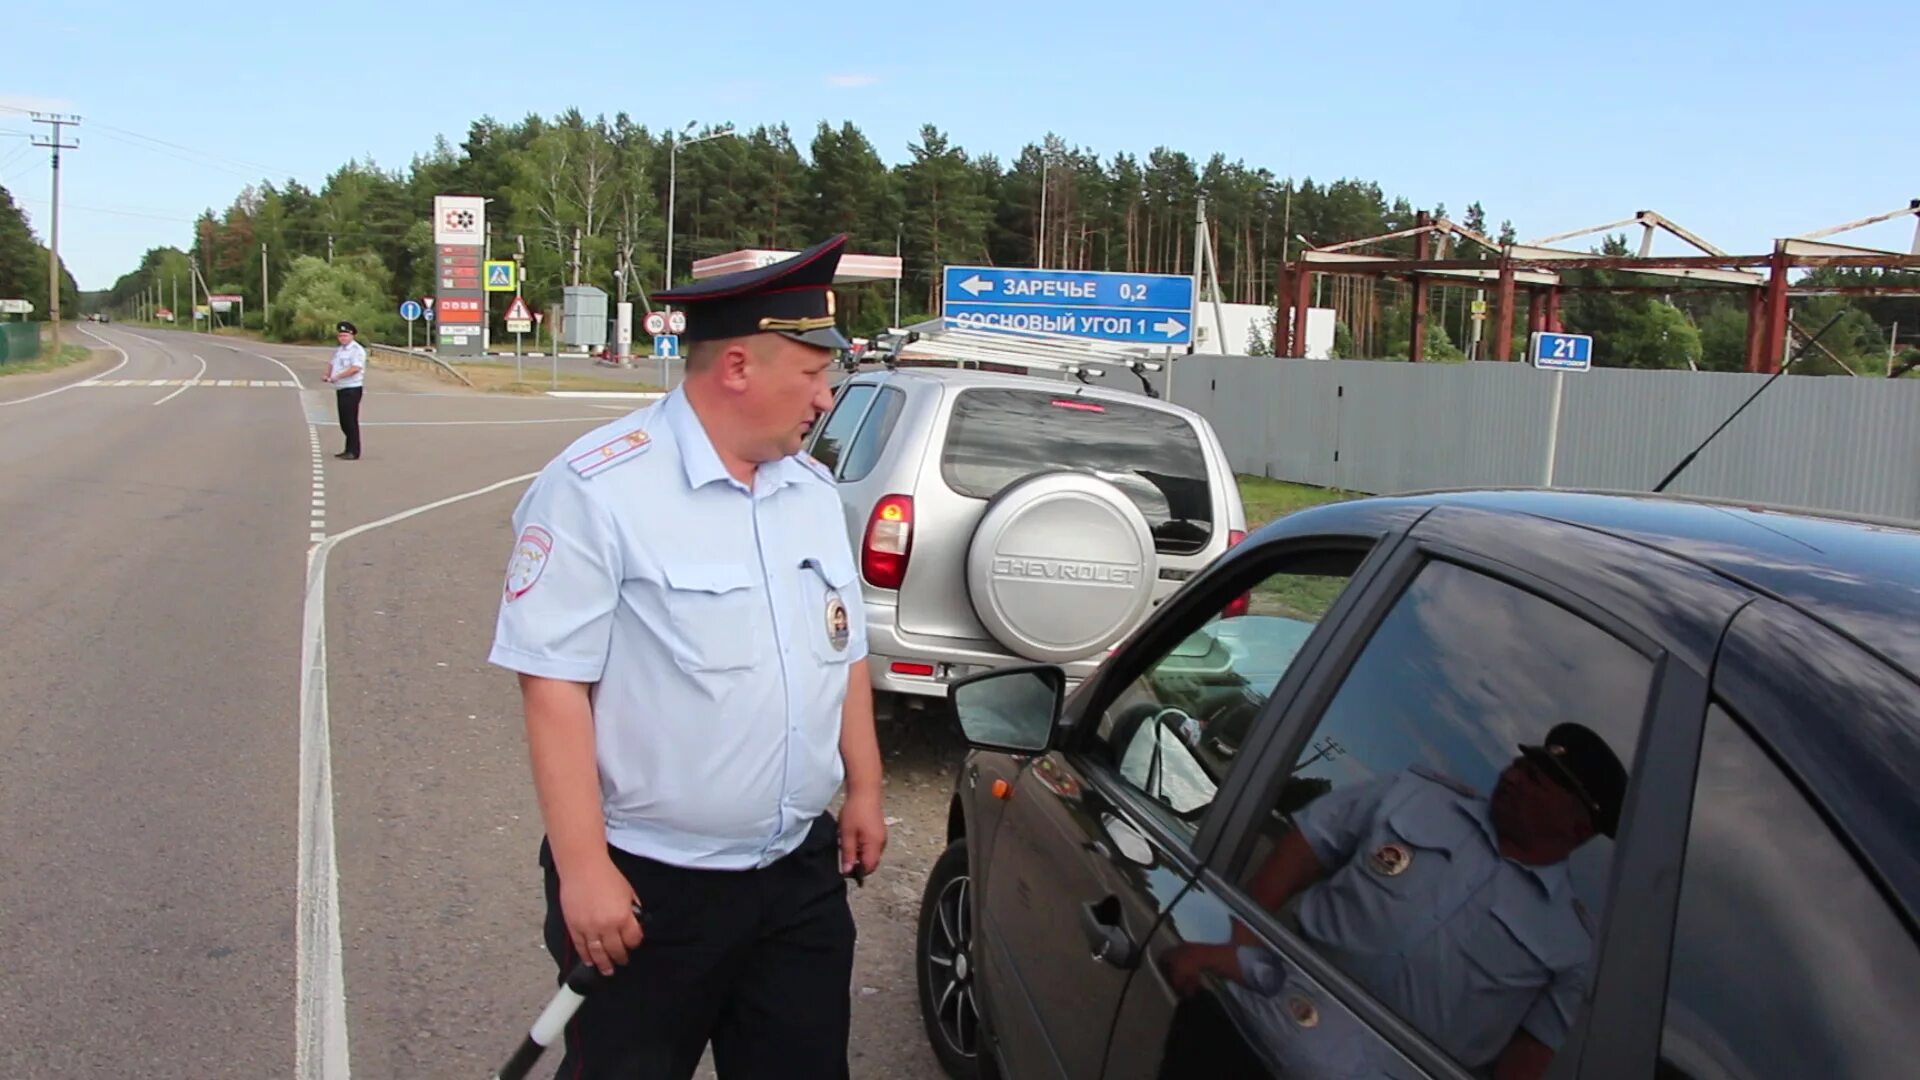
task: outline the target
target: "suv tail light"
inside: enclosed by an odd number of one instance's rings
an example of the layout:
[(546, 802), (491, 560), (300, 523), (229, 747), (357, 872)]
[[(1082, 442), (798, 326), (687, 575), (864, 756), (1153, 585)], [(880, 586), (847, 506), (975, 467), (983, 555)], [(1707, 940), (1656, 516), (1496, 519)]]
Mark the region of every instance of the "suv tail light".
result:
[(911, 551), (913, 519), (913, 499), (905, 495), (888, 495), (879, 500), (870, 516), (863, 541), (861, 557), (863, 577), (873, 586), (888, 589), (899, 589), (904, 579)]
[[(1245, 593), (1234, 599), (1225, 609), (1222, 614), (1222, 618), (1236, 618), (1245, 616), (1250, 613), (1251, 600), (1251, 593)], [(1246, 538), (1247, 533), (1242, 530), (1229, 530), (1228, 545), (1230, 549), (1236, 546)]]

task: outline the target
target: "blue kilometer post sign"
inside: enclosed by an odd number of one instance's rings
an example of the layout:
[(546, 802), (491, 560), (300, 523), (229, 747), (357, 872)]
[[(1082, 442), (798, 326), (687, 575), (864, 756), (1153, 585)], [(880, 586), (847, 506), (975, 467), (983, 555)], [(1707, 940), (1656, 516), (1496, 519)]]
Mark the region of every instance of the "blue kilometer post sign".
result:
[(946, 326), (994, 330), (1020, 330), (1117, 342), (1183, 346), (1192, 341), (1193, 280), (1189, 276), (962, 266), (944, 268), (944, 299), (941, 315)]
[(1591, 336), (1548, 332), (1534, 332), (1530, 339), (1529, 356), (1534, 366), (1540, 369), (1566, 371), (1588, 371), (1591, 367), (1593, 340)]

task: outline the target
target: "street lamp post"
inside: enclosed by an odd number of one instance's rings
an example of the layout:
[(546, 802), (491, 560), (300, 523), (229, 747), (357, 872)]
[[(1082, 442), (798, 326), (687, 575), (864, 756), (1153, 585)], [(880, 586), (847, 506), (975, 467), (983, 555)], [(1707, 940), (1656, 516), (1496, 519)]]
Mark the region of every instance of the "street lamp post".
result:
[(677, 192), (677, 156), (680, 150), (684, 146), (732, 135), (735, 131), (730, 124), (693, 139), (686, 138), (686, 134), (694, 128), (696, 122), (689, 122), (685, 129), (673, 136), (670, 145), (670, 176), (666, 247), (665, 288), (672, 288), (675, 204)]

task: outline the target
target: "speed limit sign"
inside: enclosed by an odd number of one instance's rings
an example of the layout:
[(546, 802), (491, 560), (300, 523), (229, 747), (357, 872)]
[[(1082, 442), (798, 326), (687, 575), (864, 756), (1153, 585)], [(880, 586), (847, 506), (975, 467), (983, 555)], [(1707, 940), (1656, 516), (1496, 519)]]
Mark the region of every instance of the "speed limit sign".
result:
[(661, 311), (649, 311), (645, 317), (644, 326), (648, 334), (657, 336), (666, 332), (667, 318)]
[(686, 317), (683, 311), (675, 310), (669, 312), (667, 316), (667, 332), (676, 336), (685, 332), (686, 326)]

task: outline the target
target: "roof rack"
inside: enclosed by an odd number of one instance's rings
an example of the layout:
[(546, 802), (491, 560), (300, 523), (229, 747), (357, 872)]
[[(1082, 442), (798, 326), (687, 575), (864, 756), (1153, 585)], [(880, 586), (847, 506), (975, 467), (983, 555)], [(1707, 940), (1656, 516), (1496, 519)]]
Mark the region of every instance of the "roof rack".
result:
[(1147, 397), (1160, 397), (1145, 373), (1162, 370), (1163, 363), (1145, 358), (1146, 349), (1032, 331), (949, 328), (925, 336), (914, 330), (892, 329), (875, 337), (872, 346), (858, 358), (849, 358), (847, 365), (852, 370), (864, 364), (878, 363), (894, 370), (903, 360), (918, 363), (953, 363), (961, 366), (990, 364), (1034, 370), (1053, 371), (1090, 385), (1090, 378), (1103, 377), (1112, 367), (1134, 373)]

